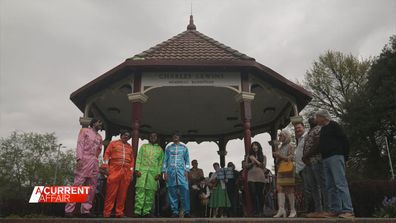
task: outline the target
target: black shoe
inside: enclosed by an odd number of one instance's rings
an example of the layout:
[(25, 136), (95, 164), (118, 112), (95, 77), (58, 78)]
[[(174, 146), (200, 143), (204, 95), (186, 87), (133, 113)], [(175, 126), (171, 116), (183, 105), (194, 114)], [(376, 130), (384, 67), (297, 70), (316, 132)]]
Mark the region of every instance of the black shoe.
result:
[(184, 214), (184, 218), (191, 218), (191, 215), (189, 213), (185, 213), (187, 214)]
[(174, 213), (171, 215), (171, 218), (178, 218), (180, 216), (178, 214)]
[(74, 218), (77, 216), (75, 214), (71, 213), (65, 213), (64, 216), (66, 218)]
[(85, 218), (94, 218), (97, 216), (91, 213), (85, 213), (80, 215), (82, 216), (80, 217)]

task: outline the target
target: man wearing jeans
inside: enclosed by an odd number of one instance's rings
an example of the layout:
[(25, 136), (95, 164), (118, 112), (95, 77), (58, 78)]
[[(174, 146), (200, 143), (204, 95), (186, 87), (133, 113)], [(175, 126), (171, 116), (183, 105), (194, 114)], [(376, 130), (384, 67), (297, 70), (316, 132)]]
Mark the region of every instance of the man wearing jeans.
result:
[(317, 124), (321, 126), (319, 145), (320, 152), (322, 156), (325, 181), (325, 187), (328, 194), (329, 208), (331, 212), (324, 213), (322, 217), (335, 217), (350, 218), (354, 217), (352, 204), (349, 190), (345, 172), (345, 163), (348, 159), (349, 145), (347, 138), (340, 125), (336, 122), (332, 120), (327, 110), (321, 110), (316, 113)]
[(315, 112), (309, 116), (308, 121), (310, 128), (305, 138), (303, 154), (302, 160), (306, 165), (305, 169), (309, 180), (310, 187), (312, 191), (312, 196), (314, 203), (314, 213), (308, 213), (306, 217), (314, 217), (319, 214), (323, 211), (328, 211), (327, 194), (324, 185), (324, 178), (323, 171), (322, 158), (319, 151), (319, 142), (321, 126), (317, 125), (315, 117)]
[(293, 124), (294, 126), (295, 135), (297, 140), (297, 146), (295, 150), (295, 170), (297, 175), (300, 176), (303, 183), (304, 201), (304, 208), (306, 212), (310, 212), (313, 208), (311, 204), (312, 196), (312, 190), (311, 185), (312, 187), (312, 181), (309, 177), (308, 170), (309, 169), (305, 164), (302, 159), (303, 155), (303, 151), (305, 142), (305, 137), (306, 137), (304, 124), (302, 122), (298, 122)]

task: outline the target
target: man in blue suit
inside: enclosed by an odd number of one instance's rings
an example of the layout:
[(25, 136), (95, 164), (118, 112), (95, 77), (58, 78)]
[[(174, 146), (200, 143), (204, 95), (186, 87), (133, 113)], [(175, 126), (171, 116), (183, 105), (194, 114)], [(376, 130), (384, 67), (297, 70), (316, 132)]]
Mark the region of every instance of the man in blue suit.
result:
[(188, 173), (190, 169), (189, 162), (190, 164), (188, 148), (184, 145), (180, 143), (180, 134), (176, 133), (172, 137), (173, 143), (165, 149), (165, 153), (162, 172), (165, 180), (167, 184), (168, 193), (168, 197), (171, 208), (172, 213), (172, 217), (178, 217), (180, 212), (178, 203), (180, 197), (180, 201), (183, 208), (184, 213), (184, 217), (190, 217), (190, 203), (189, 194)]

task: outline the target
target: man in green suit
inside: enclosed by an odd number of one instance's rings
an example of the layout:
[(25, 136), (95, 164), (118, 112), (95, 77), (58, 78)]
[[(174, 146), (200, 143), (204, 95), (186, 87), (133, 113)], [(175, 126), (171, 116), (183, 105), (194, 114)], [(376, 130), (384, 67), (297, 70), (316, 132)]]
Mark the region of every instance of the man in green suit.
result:
[(138, 153), (135, 166), (135, 170), (137, 178), (136, 185), (135, 206), (134, 213), (139, 217), (147, 217), (150, 213), (153, 206), (155, 195), (157, 188), (157, 180), (159, 180), (161, 176), (161, 171), (164, 153), (161, 147), (157, 143), (158, 137), (156, 133), (151, 133), (149, 136), (149, 143), (141, 146)]

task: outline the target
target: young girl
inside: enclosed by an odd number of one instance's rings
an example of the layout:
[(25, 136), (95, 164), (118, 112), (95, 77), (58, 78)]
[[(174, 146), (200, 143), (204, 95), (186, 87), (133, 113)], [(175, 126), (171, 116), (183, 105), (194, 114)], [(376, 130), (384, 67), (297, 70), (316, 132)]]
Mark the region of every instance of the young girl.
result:
[(212, 183), (216, 182), (217, 183), (212, 192), (209, 202), (209, 207), (214, 209), (213, 217), (225, 217), (223, 216), (224, 212), (224, 209), (229, 208), (231, 205), (229, 198), (227, 194), (226, 186), (224, 178), (225, 176), (224, 172), (222, 175), (219, 163), (214, 163), (213, 166), (216, 172), (213, 174), (209, 180)]
[(208, 207), (210, 194), (211, 194), (210, 189), (205, 178), (202, 178), (199, 185), (199, 196), (201, 207), (203, 210), (201, 214), (201, 216), (208, 217), (207, 215), (207, 211)]
[(264, 189), (265, 177), (264, 172), (266, 165), (266, 158), (263, 154), (261, 145), (257, 142), (253, 142), (251, 145), (251, 149), (247, 160), (248, 176), (248, 185), (252, 200), (252, 205), (254, 209), (254, 216), (258, 217), (262, 215), (264, 200), (263, 187)]

